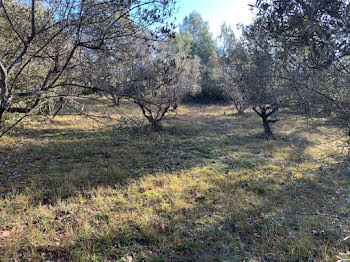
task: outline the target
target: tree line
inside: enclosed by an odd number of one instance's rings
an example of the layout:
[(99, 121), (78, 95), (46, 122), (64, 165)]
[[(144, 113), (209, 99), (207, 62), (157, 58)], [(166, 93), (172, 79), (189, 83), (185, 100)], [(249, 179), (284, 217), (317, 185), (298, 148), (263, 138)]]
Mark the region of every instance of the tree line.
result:
[(73, 98), (88, 94), (97, 93), (104, 96), (117, 107), (120, 99), (127, 99), (135, 103), (154, 129), (160, 129), (160, 123), (169, 110), (177, 107), (180, 102), (209, 103), (219, 102), (232, 103), (240, 115), (249, 107), (262, 119), (265, 134), (268, 139), (275, 138), (269, 125), (279, 120), (274, 115), (282, 107), (288, 107), (301, 114), (327, 118), (350, 132), (350, 3), (346, 0), (302, 0), (282, 1), (260, 0), (250, 7), (258, 11), (250, 26), (242, 26), (242, 37), (236, 38), (233, 28), (223, 23), (218, 39), (213, 38), (208, 25), (196, 11), (184, 18), (176, 34), (173, 18), (176, 8), (176, 0), (121, 0), (117, 1), (99, 0), (67, 0), (63, 1), (47, 0), (20, 1), (16, 0), (0, 0), (0, 127), (3, 134), (22, 119), (37, 112), (45, 112), (54, 116)]

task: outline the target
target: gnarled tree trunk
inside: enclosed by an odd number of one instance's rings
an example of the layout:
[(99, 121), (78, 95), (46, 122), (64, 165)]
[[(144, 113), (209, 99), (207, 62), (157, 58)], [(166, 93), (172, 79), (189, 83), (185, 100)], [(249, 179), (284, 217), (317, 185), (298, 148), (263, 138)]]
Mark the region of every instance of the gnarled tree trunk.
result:
[(155, 130), (161, 130), (162, 128), (161, 124), (160, 123), (161, 120), (155, 119), (154, 119), (151, 117), (147, 117), (148, 120), (151, 124), (152, 129)]
[(161, 124), (160, 123), (169, 109), (171, 105), (171, 104), (164, 105), (164, 107), (161, 105), (156, 106), (157, 109), (154, 111), (156, 111), (155, 115), (152, 111), (152, 108), (145, 105), (147, 103), (146, 101), (134, 100), (134, 103), (138, 105), (140, 107), (145, 118), (150, 122), (152, 129), (157, 130), (161, 130), (162, 128)]
[(234, 104), (238, 114), (241, 115), (243, 114), (245, 109), (247, 109), (239, 102), (235, 102)]
[(258, 108), (255, 106), (253, 106), (253, 110), (261, 117), (263, 122), (264, 132), (265, 135), (267, 140), (271, 139), (275, 139), (273, 132), (272, 132), (269, 124), (277, 122), (279, 120), (269, 120), (268, 118), (279, 109), (279, 106), (277, 105), (273, 105), (271, 106), (259, 106)]
[(269, 125), (270, 121), (270, 120), (265, 119), (267, 118), (263, 118), (263, 122), (264, 132), (267, 139), (271, 138), (274, 139), (275, 139), (275, 138), (271, 130)]

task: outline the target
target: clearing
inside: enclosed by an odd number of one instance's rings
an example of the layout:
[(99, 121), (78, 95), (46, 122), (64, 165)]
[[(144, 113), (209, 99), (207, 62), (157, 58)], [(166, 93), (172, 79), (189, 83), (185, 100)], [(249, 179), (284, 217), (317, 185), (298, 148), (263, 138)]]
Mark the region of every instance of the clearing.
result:
[[(82, 116), (64, 115), (51, 120), (41, 117), (23, 123), (14, 131), (0, 141), (0, 261), (333, 261), (349, 258), (350, 236), (350, 174), (349, 165), (339, 153), (341, 131), (320, 118), (308, 120), (285, 111), (279, 114), (280, 121), (272, 127), (279, 140), (265, 141), (260, 117), (250, 111), (241, 116), (235, 114), (229, 106), (181, 106), (176, 114), (172, 112), (164, 122), (164, 129), (157, 133), (126, 120), (123, 128), (111, 127)], [(124, 103), (130, 115), (136, 116), (140, 111)]]

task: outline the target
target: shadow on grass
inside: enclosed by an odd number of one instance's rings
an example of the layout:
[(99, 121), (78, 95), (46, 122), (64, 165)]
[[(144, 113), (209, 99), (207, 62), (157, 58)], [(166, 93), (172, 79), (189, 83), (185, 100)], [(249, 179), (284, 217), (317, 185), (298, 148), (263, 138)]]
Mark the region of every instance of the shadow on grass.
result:
[(116, 231), (99, 231), (95, 234), (86, 236), (67, 249), (40, 249), (48, 257), (70, 261), (77, 257), (91, 259), (95, 256), (108, 261), (127, 261), (128, 257), (132, 257), (136, 261), (263, 261), (320, 261), (334, 254), (334, 249), (346, 245), (338, 241), (341, 230), (338, 226), (347, 221), (347, 216), (340, 217), (338, 212), (334, 208), (325, 206), (337, 190), (336, 183), (329, 183), (328, 178), (293, 180), (276, 180), (272, 177), (251, 177), (245, 181), (241, 178), (227, 177), (224, 181), (222, 176), (218, 176), (214, 173), (203, 179), (212, 179), (211, 186), (199, 197), (193, 199), (190, 207), (171, 212), (157, 212), (158, 220), (150, 220), (141, 227), (134, 221), (129, 221), (130, 233)]
[[(233, 166), (253, 168), (267, 164), (268, 157), (261, 156), (258, 161), (250, 161), (262, 153), (260, 149), (262, 144), (266, 143), (263, 134), (251, 128), (252, 123), (242, 122), (255, 114), (247, 112), (244, 117), (240, 116), (230, 117), (226, 116), (218, 122), (169, 120), (159, 133), (146, 128), (126, 128), (118, 130), (108, 129), (91, 130), (87, 131), (82, 129), (67, 130), (57, 129), (43, 129), (39, 131), (30, 129), (22, 130), (22, 135), (29, 138), (35, 138), (35, 143), (25, 145), (12, 150), (11, 146), (3, 147), (0, 153), (5, 159), (4, 169), (1, 173), (0, 191), (3, 196), (11, 192), (20, 192), (27, 188), (36, 193), (36, 198), (32, 201), (40, 203), (50, 204), (61, 198), (68, 198), (85, 189), (101, 185), (106, 186), (122, 185), (146, 175), (167, 172), (175, 172), (206, 164), (219, 157), (223, 157), (234, 152), (240, 152), (237, 156), (227, 157), (226, 161)], [(296, 138), (297, 134), (292, 134), (288, 137), (284, 137), (285, 141), (298, 140), (300, 153), (311, 142)], [(268, 147), (269, 152), (276, 152), (285, 146), (284, 142), (270, 141)]]
[[(302, 155), (306, 147), (313, 143), (300, 136), (298, 130), (277, 141), (265, 141), (258, 118), (249, 113), (243, 117), (221, 116), (220, 121), (190, 121), (170, 119), (161, 132), (155, 133), (148, 130), (135, 129), (113, 130), (101, 129), (97, 131), (45, 129), (41, 136), (41, 141), (19, 147), (14, 150), (2, 148), (3, 154), (10, 152), (5, 168), (5, 177), (1, 178), (2, 194), (28, 189), (34, 193), (33, 204), (54, 204), (57, 199), (72, 198), (81, 193), (89, 204), (92, 196), (83, 195), (90, 189), (101, 186), (125, 194), (124, 189), (147, 176), (175, 176), (174, 181), (184, 173), (190, 174), (196, 169), (197, 176), (186, 181), (198, 180), (192, 187), (184, 184), (185, 192), (175, 192), (183, 195), (183, 200), (188, 206), (176, 208), (172, 211), (162, 211), (159, 203), (149, 203), (150, 199), (158, 197), (157, 192), (151, 192), (148, 200), (144, 191), (139, 192), (141, 200), (136, 203), (147, 211), (150, 205), (157, 218), (142, 223), (131, 220), (122, 224), (127, 230), (120, 229), (115, 225), (106, 229), (96, 222), (108, 224), (119, 219), (115, 215), (125, 211), (118, 205), (108, 214), (96, 212), (88, 222), (88, 226), (96, 228), (89, 235), (79, 235), (76, 243), (58, 247), (53, 246), (33, 247), (27, 245), (28, 250), (22, 250), (24, 260), (34, 252), (43, 253), (47, 259), (67, 261), (77, 260), (98, 261), (104, 259), (114, 261), (122, 258), (127, 262), (130, 255), (140, 261), (240, 261), (251, 259), (263, 261), (297, 261), (318, 260), (319, 256), (333, 252), (328, 246), (337, 247), (339, 229), (333, 229), (334, 218), (338, 213), (334, 206), (339, 199), (331, 200), (338, 186), (328, 176), (302, 177), (298, 180), (277, 161), (272, 162), (274, 155), (282, 152), (286, 166), (305, 161)], [(61, 210), (57, 220), (71, 219), (72, 214)], [(176, 205), (169, 197), (163, 202), (169, 206)], [(36, 131), (27, 131), (32, 138), (36, 138)], [(201, 185), (202, 179), (207, 185)]]

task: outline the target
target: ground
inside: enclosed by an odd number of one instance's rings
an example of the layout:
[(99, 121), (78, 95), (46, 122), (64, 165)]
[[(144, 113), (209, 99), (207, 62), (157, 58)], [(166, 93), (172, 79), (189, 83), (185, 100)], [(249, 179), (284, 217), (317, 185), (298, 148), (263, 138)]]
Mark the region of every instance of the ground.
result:
[(228, 106), (181, 106), (177, 112), (170, 113), (165, 121), (163, 130), (156, 132), (144, 127), (139, 121), (133, 122), (128, 118), (140, 114), (137, 108), (124, 104), (123, 126), (114, 126), (112, 117), (98, 122), (82, 116), (66, 115), (50, 119), (39, 117), (24, 122), (0, 141), (0, 261), (334, 261), (349, 258), (350, 236), (350, 175), (349, 164), (341, 153), (341, 131), (323, 119), (308, 120), (285, 109), (279, 116), (280, 121), (272, 127), (278, 140), (265, 140), (259, 117), (251, 111), (239, 116)]

